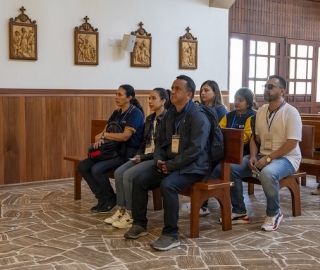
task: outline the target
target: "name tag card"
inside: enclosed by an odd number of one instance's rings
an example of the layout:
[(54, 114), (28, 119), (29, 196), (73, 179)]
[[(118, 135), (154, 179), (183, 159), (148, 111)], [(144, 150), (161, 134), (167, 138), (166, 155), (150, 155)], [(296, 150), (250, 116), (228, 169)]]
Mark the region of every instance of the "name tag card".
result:
[(178, 153), (179, 149), (179, 139), (180, 135), (173, 135), (172, 138), (172, 150), (171, 148), (172, 153)]
[(266, 134), (264, 137), (264, 145), (263, 143), (264, 149), (268, 150), (272, 150), (273, 141), (273, 137), (272, 134)]

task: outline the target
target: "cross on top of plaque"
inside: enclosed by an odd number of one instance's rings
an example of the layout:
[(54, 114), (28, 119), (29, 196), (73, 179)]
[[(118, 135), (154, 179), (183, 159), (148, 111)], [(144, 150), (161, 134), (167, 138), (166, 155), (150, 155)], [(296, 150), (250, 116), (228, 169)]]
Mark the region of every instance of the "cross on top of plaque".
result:
[(88, 23), (89, 18), (87, 16), (84, 18), (86, 24), (87, 23)]
[(23, 12), (27, 10), (25, 9), (23, 5), (20, 9), (23, 15), (25, 13)]

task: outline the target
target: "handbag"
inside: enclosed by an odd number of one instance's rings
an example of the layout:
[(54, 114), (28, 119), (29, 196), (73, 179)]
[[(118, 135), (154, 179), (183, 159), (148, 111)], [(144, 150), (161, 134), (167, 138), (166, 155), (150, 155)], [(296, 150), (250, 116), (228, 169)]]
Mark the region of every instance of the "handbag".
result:
[[(88, 158), (89, 158), (95, 162), (97, 162), (111, 159), (115, 157), (119, 154), (121, 155), (123, 151), (125, 151), (123, 148), (124, 144), (125, 143), (112, 140), (105, 140), (98, 148), (94, 148), (94, 144), (91, 145), (88, 150)], [(114, 122), (111, 122), (107, 125), (106, 132), (111, 133), (121, 133), (123, 132), (123, 128), (121, 126), (118, 122), (112, 121)], [(120, 152), (121, 149), (121, 154)]]
[[(93, 144), (89, 147), (88, 152), (88, 158), (89, 158), (95, 162), (111, 159), (117, 156), (117, 155), (124, 156), (125, 156), (126, 152), (126, 143), (112, 140), (105, 140), (103, 144), (101, 144), (98, 148), (94, 148)], [(123, 122), (123, 121), (127, 116), (129, 114), (137, 107), (132, 104), (131, 104), (129, 108), (123, 117), (119, 122), (117, 121), (113, 121), (109, 123), (108, 124), (106, 130), (107, 133), (121, 133), (124, 131), (122, 127), (119, 123)]]

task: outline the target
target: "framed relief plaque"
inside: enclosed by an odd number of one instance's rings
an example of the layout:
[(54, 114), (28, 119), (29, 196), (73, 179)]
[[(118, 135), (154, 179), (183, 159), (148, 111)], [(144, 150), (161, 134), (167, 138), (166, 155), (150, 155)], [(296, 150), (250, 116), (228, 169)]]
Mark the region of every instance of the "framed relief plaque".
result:
[(89, 18), (87, 16), (84, 18), (85, 22), (80, 27), (75, 27), (74, 36), (74, 41), (75, 63), (77, 65), (98, 65), (99, 61), (99, 36), (98, 29), (93, 27), (90, 23), (88, 23)]
[(26, 10), (23, 6), (19, 9), (21, 10), (21, 14), (13, 19), (14, 18), (10, 18), (9, 23), (9, 59), (32, 60), (37, 60), (37, 29), (36, 20), (33, 21), (24, 13)]
[(146, 31), (143, 27), (142, 29), (143, 23), (141, 22), (139, 23), (139, 27), (140, 28), (135, 31), (131, 32), (131, 34), (136, 36), (136, 39), (134, 47), (133, 52), (131, 52), (131, 67), (151, 67), (151, 57), (152, 39), (151, 34), (146, 32)]
[(179, 43), (179, 68), (182, 69), (197, 69), (198, 48), (198, 43), (197, 38), (196, 38), (188, 31), (192, 30), (188, 26), (186, 29), (187, 33), (183, 36), (180, 36)]

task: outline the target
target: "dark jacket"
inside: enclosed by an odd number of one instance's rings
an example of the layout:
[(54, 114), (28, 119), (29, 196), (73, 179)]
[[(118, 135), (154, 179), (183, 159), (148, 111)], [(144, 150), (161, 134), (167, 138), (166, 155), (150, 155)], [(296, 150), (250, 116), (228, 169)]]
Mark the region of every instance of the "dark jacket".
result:
[(153, 130), (154, 128), (153, 122), (155, 118), (155, 113), (150, 114), (146, 119), (144, 129), (143, 141), (136, 155), (140, 155), (141, 162), (142, 161), (149, 160), (153, 159), (153, 153), (145, 154), (144, 155), (146, 146), (147, 145), (151, 144), (152, 135), (154, 132), (154, 138), (156, 138), (157, 133), (157, 129), (159, 125), (160, 121), (161, 122), (167, 111), (166, 109), (165, 109), (162, 114), (159, 115), (156, 119), (156, 131)]
[[(202, 109), (191, 101), (189, 101), (189, 105), (180, 112), (177, 112), (175, 106), (171, 106), (168, 110), (165, 116), (161, 122), (157, 130), (157, 142), (155, 146), (154, 159), (155, 164), (159, 160), (165, 161), (168, 172), (179, 170), (181, 174), (194, 174), (206, 175), (208, 168), (208, 154), (207, 154), (209, 143), (210, 123)], [(179, 142), (179, 148), (178, 153), (172, 153), (171, 149), (172, 139), (172, 135), (174, 135), (175, 126), (179, 120), (180, 118), (180, 124), (177, 130), (177, 134), (180, 135)]]

